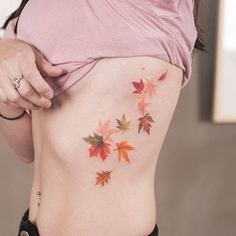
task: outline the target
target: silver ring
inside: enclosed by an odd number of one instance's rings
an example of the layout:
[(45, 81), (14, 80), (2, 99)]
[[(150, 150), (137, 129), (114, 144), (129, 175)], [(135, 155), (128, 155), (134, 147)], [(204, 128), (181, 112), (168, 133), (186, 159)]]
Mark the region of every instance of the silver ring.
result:
[(14, 77), (11, 81), (15, 89), (19, 88), (20, 86), (20, 80), (25, 77), (23, 75), (19, 75), (19, 76)]

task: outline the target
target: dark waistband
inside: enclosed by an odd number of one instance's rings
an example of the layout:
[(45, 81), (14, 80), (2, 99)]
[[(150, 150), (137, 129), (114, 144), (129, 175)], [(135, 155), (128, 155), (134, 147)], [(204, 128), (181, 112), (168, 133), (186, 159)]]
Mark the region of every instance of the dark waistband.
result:
[[(36, 225), (33, 224), (29, 219), (29, 207), (24, 213), (20, 223), (18, 236), (39, 236), (39, 233)], [(158, 236), (158, 228), (156, 224), (152, 232), (147, 236)]]

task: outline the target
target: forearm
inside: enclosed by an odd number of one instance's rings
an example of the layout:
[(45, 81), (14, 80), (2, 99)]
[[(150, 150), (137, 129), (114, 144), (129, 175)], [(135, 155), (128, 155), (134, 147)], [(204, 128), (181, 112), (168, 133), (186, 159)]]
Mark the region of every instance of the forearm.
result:
[[(31, 117), (27, 114), (16, 120), (7, 120), (0, 117), (0, 125), (3, 135), (4, 135), (7, 142), (18, 156), (25, 162), (29, 163), (33, 161), (34, 159), (34, 150), (33, 145), (32, 132)], [(0, 102), (0, 113), (5, 116), (8, 117), (16, 117), (20, 115), (22, 113), (23, 109), (19, 108), (19, 109), (12, 107), (11, 107)]]
[[(29, 110), (43, 108), (48, 108), (52, 105), (50, 100), (53, 96), (53, 91), (49, 84), (45, 80), (43, 76), (50, 78), (57, 77), (63, 73), (62, 69), (60, 67), (54, 66), (49, 62), (47, 60), (41, 52), (28, 43), (16, 38), (14, 33), (14, 29), (17, 18), (13, 18), (8, 25), (3, 36), (4, 40), (0, 40), (0, 70), (1, 74), (0, 79), (0, 113), (7, 117), (18, 117), (25, 109)], [(0, 128), (8, 143), (19, 157), (26, 162), (32, 162), (34, 159), (34, 150), (32, 132), (31, 118), (27, 113), (24, 116), (16, 120), (7, 120), (1, 117), (0, 118)], [(23, 75), (24, 85), (20, 86), (15, 92), (12, 84), (9, 84), (9, 78), (11, 78), (15, 75)], [(2, 101), (7, 101), (17, 105), (18, 109), (13, 106), (10, 106)]]

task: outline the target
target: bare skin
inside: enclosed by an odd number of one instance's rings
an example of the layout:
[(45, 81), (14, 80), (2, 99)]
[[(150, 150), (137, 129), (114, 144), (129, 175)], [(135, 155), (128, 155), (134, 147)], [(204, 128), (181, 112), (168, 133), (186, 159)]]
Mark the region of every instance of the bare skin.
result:
[[(32, 125), (34, 149), (34, 175), (30, 201), (30, 211), (29, 218), (38, 228), (41, 236), (74, 236), (83, 235), (90, 236), (94, 235), (99, 236), (109, 235), (116, 236), (145, 236), (151, 233), (156, 222), (156, 211), (154, 187), (154, 179), (157, 160), (180, 94), (182, 77), (183, 73), (181, 69), (165, 61), (152, 57), (132, 57), (126, 58), (101, 59), (87, 75), (62, 94), (53, 98), (51, 107), (43, 110), (32, 110)], [(100, 141), (100, 146), (93, 144)], [(163, 74), (166, 70), (168, 74)], [(144, 86), (142, 87), (141, 78)]]

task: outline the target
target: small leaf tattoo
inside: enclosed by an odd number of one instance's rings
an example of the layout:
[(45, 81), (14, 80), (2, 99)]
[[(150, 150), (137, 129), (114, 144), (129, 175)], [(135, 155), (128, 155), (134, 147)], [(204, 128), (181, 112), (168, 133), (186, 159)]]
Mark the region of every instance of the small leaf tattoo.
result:
[(94, 132), (94, 136), (89, 135), (88, 137), (82, 139), (85, 141), (90, 144), (91, 144), (91, 147), (89, 149), (89, 153), (90, 157), (98, 157), (102, 159), (103, 161), (107, 159), (108, 154), (110, 154), (110, 147), (109, 149), (110, 144), (105, 142), (104, 143), (103, 137)]
[(104, 123), (101, 122), (101, 120), (99, 120), (98, 129), (95, 131), (102, 136), (104, 137), (102, 138), (108, 142), (113, 142), (112, 138), (111, 137), (111, 133), (113, 133), (113, 130), (109, 127), (110, 125), (110, 120), (108, 120)]
[(152, 98), (155, 93), (156, 95), (156, 85), (153, 80), (145, 79), (145, 81), (144, 90), (145, 94), (149, 96), (149, 98)]
[(150, 103), (144, 101), (146, 100), (143, 98), (139, 100), (138, 103), (138, 107), (140, 112), (144, 115), (145, 112), (147, 112), (147, 108)]
[(139, 125), (138, 132), (139, 134), (142, 128), (144, 133), (145, 132), (149, 134), (150, 135), (151, 122), (154, 122), (153, 118), (148, 114), (150, 113), (145, 114), (143, 117), (142, 117), (138, 119), (139, 121)]
[(95, 173), (98, 175), (94, 178), (96, 178), (96, 184), (94, 185), (98, 185), (101, 184), (99, 185), (104, 186), (105, 183), (108, 184), (108, 180), (109, 180), (111, 176), (110, 175), (112, 171), (101, 171), (103, 172), (99, 172)]
[(132, 83), (136, 90), (134, 91), (133, 92), (133, 93), (140, 94), (141, 94), (144, 88), (144, 84), (141, 78), (140, 82), (132, 82)]
[(118, 124), (118, 126), (116, 126), (118, 129), (123, 130), (123, 134), (127, 129), (128, 131), (131, 121), (127, 121), (124, 113), (121, 120), (117, 119), (116, 120)]
[(160, 73), (159, 77), (158, 75), (158, 80), (164, 80), (166, 77), (168, 73), (168, 70), (165, 71)]
[(117, 150), (117, 154), (118, 158), (119, 161), (124, 160), (128, 162), (129, 164), (130, 162), (130, 160), (128, 156), (128, 151), (131, 151), (136, 149), (133, 146), (129, 145), (127, 140), (123, 141), (118, 143), (116, 143), (116, 147), (118, 148), (114, 149), (113, 150), (113, 151)]

